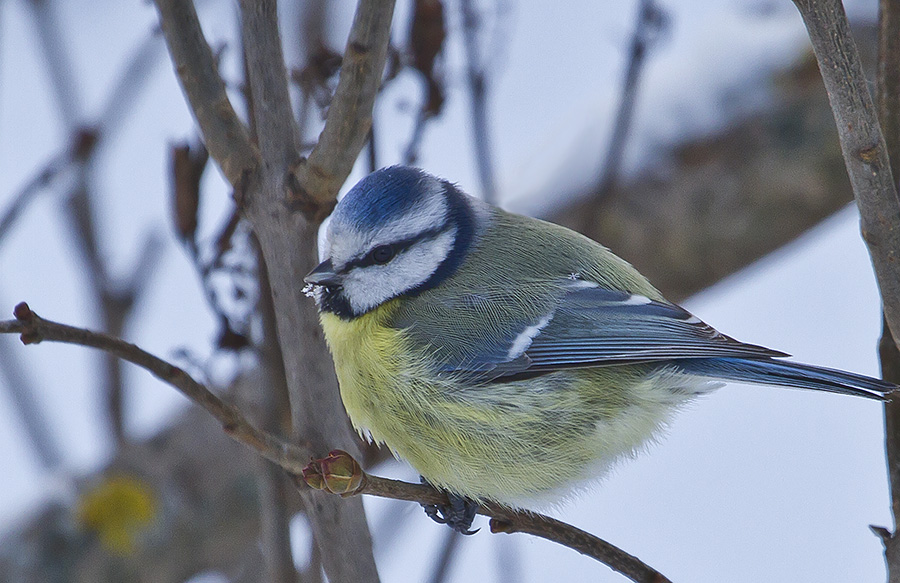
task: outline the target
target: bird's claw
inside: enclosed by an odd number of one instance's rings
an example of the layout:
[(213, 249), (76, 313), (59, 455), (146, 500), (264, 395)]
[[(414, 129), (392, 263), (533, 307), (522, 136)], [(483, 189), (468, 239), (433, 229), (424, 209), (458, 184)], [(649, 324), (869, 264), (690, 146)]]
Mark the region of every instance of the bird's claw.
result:
[[(439, 524), (445, 524), (457, 532), (464, 535), (473, 535), (481, 529), (470, 530), (480, 504), (472, 500), (447, 492), (449, 504), (426, 504), (422, 505), (427, 516)], [(423, 477), (422, 482), (427, 483)]]

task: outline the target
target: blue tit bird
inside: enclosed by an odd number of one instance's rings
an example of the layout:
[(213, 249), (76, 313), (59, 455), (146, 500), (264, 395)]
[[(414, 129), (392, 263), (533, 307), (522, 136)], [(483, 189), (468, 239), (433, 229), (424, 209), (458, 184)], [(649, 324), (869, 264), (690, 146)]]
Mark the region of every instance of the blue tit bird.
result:
[(414, 168), (397, 166), (380, 170), (359, 181), (337, 205), (325, 232), (324, 261), (306, 277), (335, 363), (343, 403), (356, 429), (407, 461), (429, 483), (449, 493), (450, 508), (428, 509), (432, 517), (468, 533), (476, 503), (491, 501), (518, 508), (553, 501), (601, 474), (614, 462), (640, 450), (683, 404), (730, 381), (803, 388), (880, 399), (897, 387), (891, 383), (861, 375), (782, 360), (787, 354), (727, 337), (661, 295), (638, 271), (605, 247), (565, 227), (504, 211), (464, 194), (456, 185)]

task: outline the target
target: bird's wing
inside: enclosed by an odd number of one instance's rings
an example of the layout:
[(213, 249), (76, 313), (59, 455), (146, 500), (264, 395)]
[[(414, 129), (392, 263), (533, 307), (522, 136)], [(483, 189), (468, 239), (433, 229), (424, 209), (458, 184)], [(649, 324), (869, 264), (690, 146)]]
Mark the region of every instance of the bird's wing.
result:
[(570, 284), (555, 306), (538, 316), (512, 324), (508, 329), (481, 344), (476, 352), (457, 362), (443, 362), (444, 371), (459, 374), (469, 374), (481, 381), (502, 381), (515, 376), (540, 374), (565, 368), (590, 367), (653, 361), (723, 357), (763, 358), (787, 356), (783, 353), (755, 345), (740, 342), (720, 333), (679, 306), (626, 292), (601, 288), (589, 282), (575, 281)]

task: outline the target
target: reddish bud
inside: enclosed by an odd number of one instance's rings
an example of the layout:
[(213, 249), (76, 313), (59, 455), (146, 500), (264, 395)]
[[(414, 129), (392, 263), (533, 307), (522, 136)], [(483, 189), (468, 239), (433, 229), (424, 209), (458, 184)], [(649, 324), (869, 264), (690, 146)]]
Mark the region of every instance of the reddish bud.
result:
[(355, 492), (361, 487), (364, 474), (360, 465), (350, 454), (341, 450), (333, 450), (328, 456), (320, 461), (320, 465), (326, 488), (330, 492), (338, 494), (350, 494)]
[(14, 307), (13, 314), (16, 319), (20, 321), (26, 321), (32, 319), (33, 313), (30, 308), (26, 302), (21, 302)]

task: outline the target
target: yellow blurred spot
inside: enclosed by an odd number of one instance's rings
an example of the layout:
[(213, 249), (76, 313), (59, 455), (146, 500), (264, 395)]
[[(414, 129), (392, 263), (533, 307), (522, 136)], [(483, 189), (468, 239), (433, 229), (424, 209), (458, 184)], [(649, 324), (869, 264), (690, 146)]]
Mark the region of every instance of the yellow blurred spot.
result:
[(77, 505), (77, 520), (84, 528), (95, 532), (104, 546), (113, 553), (124, 555), (132, 554), (135, 550), (137, 538), (156, 516), (157, 506), (155, 497), (148, 483), (131, 476), (121, 475), (113, 475), (82, 494)]

